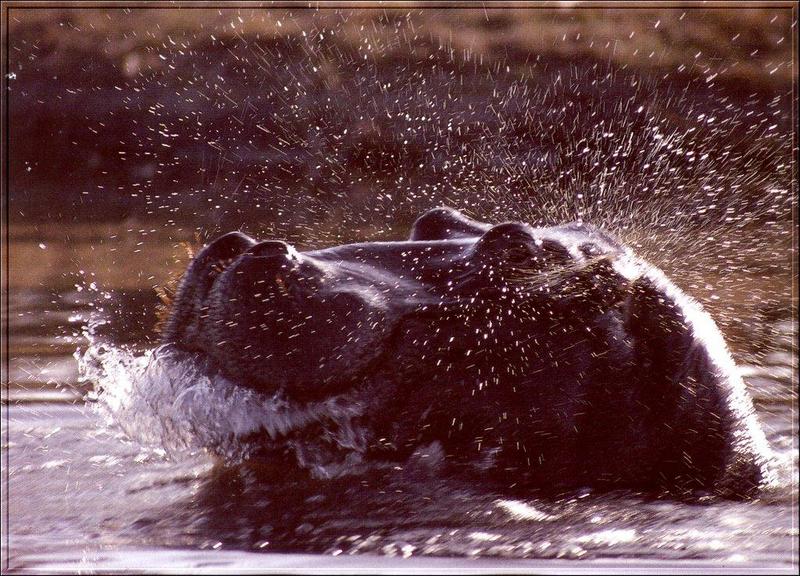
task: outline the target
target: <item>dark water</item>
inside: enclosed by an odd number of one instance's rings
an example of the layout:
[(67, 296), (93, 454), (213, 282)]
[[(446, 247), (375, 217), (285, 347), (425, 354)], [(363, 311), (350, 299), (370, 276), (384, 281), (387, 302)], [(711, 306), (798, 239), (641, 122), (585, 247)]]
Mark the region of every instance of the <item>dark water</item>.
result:
[[(11, 568), (23, 570), (138, 570), (148, 568), (291, 569), (300, 558), (276, 553), (314, 553), (329, 557), (366, 555), (341, 567), (403, 569), (399, 559), (411, 557), (483, 558), (478, 565), (454, 561), (419, 565), (425, 569), (552, 570), (572, 569), (591, 570), (637, 566), (639, 570), (788, 569), (797, 561), (797, 432), (796, 393), (791, 380), (796, 369), (795, 325), (789, 317), (773, 320), (766, 330), (771, 346), (758, 364), (741, 365), (768, 438), (777, 455), (779, 481), (754, 502), (708, 501), (681, 502), (625, 492), (594, 494), (587, 490), (542, 499), (523, 493), (495, 492), (478, 481), (443, 479), (432, 473), (423, 453), (402, 469), (321, 481), (282, 466), (252, 465), (224, 467), (185, 440), (189, 417), (176, 411), (166, 426), (164, 412), (146, 409), (135, 386), (169, 381), (192, 385), (194, 376), (178, 367), (142, 380), (143, 354), (152, 348), (155, 296), (151, 289), (119, 289), (107, 292), (84, 280), (70, 286), (64, 276), (58, 288), (13, 290), (11, 304), (12, 349), (7, 442)], [(104, 373), (88, 371), (96, 382), (80, 382), (74, 350), (93, 349), (104, 358)], [(97, 329), (114, 347), (91, 344), (83, 334), (88, 318), (109, 317), (112, 322)], [(221, 401), (210, 392), (180, 406), (194, 414), (205, 403)], [(89, 392), (98, 381), (113, 400), (99, 403)], [(150, 399), (170, 403), (175, 389), (166, 386)], [(375, 555), (397, 559), (373, 564)], [(81, 247), (70, 248), (79, 260)], [(536, 563), (515, 564), (522, 558)]]

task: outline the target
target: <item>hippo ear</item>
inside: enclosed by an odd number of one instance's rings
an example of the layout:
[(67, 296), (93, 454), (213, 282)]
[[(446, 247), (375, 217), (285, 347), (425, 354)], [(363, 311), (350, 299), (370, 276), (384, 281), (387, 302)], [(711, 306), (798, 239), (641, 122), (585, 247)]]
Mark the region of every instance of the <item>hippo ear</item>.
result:
[(490, 225), (473, 220), (454, 209), (446, 207), (440, 207), (428, 211), (417, 219), (412, 227), (409, 239), (413, 241), (428, 240), (440, 240), (475, 237), (481, 235), (489, 229)]

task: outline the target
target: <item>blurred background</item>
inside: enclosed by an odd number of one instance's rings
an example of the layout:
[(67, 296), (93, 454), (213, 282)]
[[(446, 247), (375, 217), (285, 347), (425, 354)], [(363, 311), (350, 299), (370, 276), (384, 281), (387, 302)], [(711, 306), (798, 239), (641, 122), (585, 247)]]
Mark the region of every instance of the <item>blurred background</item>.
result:
[[(426, 8), (409, 4), (370, 9), (230, 8), (193, 5), (106, 8), (6, 5), (8, 58), (10, 333), (9, 441), (3, 452), (13, 551), (15, 566), (38, 566), (60, 549), (83, 571), (95, 552), (123, 545), (253, 550), (551, 558), (694, 559), (796, 563), (796, 232), (797, 188), (793, 162), (797, 21), (790, 3), (703, 5), (684, 2), (679, 7), (626, 4), (604, 9), (575, 3), (523, 8)], [(93, 383), (80, 379), (74, 353), (87, 347), (87, 320), (103, 316), (121, 362), (103, 385), (130, 385), (124, 362), (156, 346), (157, 293), (185, 269), (190, 248), (232, 229), (289, 240), (302, 249), (358, 240), (402, 238), (421, 210), (447, 204), (485, 221), (523, 220), (537, 226), (582, 219), (606, 228), (658, 266), (708, 309), (726, 336), (751, 392), (771, 445), (781, 457), (781, 487), (755, 503), (720, 502), (689, 507), (629, 495), (536, 502), (538, 510), (460, 485), (436, 487), (414, 481), (380, 492), (348, 480), (322, 487), (282, 476), (278, 484), (255, 483), (243, 470), (213, 471), (210, 464), (176, 464), (115, 436), (83, 402)], [(152, 565), (152, 551), (144, 557), (124, 556), (125, 567)]]
[[(777, 7), (591, 8), (566, 5), (562, 8), (492, 9), (304, 9), (163, 7), (111, 9), (15, 7), (9, 10), (11, 285), (16, 289), (70, 288), (86, 280), (106, 289), (152, 289), (186, 266), (182, 242), (201, 243), (222, 231), (237, 228), (256, 235), (281, 237), (306, 247), (363, 239), (401, 237), (421, 210), (445, 203), (487, 220), (522, 219), (538, 225), (582, 218), (607, 227), (674, 276), (681, 286), (712, 308), (731, 339), (750, 341), (764, 330), (764, 317), (788, 316), (791, 297), (791, 227), (794, 198), (791, 188), (792, 39), (797, 29), (790, 9)], [(152, 330), (152, 319), (144, 312), (142, 335)]]

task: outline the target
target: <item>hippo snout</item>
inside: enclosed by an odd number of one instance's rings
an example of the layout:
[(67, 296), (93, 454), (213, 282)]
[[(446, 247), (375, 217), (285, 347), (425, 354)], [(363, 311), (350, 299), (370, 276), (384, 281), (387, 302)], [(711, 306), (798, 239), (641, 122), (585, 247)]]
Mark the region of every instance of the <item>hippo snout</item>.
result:
[(252, 238), (239, 232), (230, 232), (218, 238), (202, 249), (194, 258), (184, 274), (174, 299), (168, 320), (162, 332), (162, 341), (180, 343), (189, 348), (193, 348), (192, 343), (201, 333), (201, 319), (204, 314), (207, 296), (217, 276), (233, 260), (256, 243)]

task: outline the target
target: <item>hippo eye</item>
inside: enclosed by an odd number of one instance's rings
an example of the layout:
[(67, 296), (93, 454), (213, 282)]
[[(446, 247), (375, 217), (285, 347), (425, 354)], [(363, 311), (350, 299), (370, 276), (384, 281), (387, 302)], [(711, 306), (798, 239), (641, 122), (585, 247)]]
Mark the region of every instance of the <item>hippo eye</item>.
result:
[(530, 260), (531, 256), (529, 251), (522, 247), (513, 247), (506, 251), (505, 255), (506, 261), (510, 263), (515, 265), (519, 265), (524, 264)]

